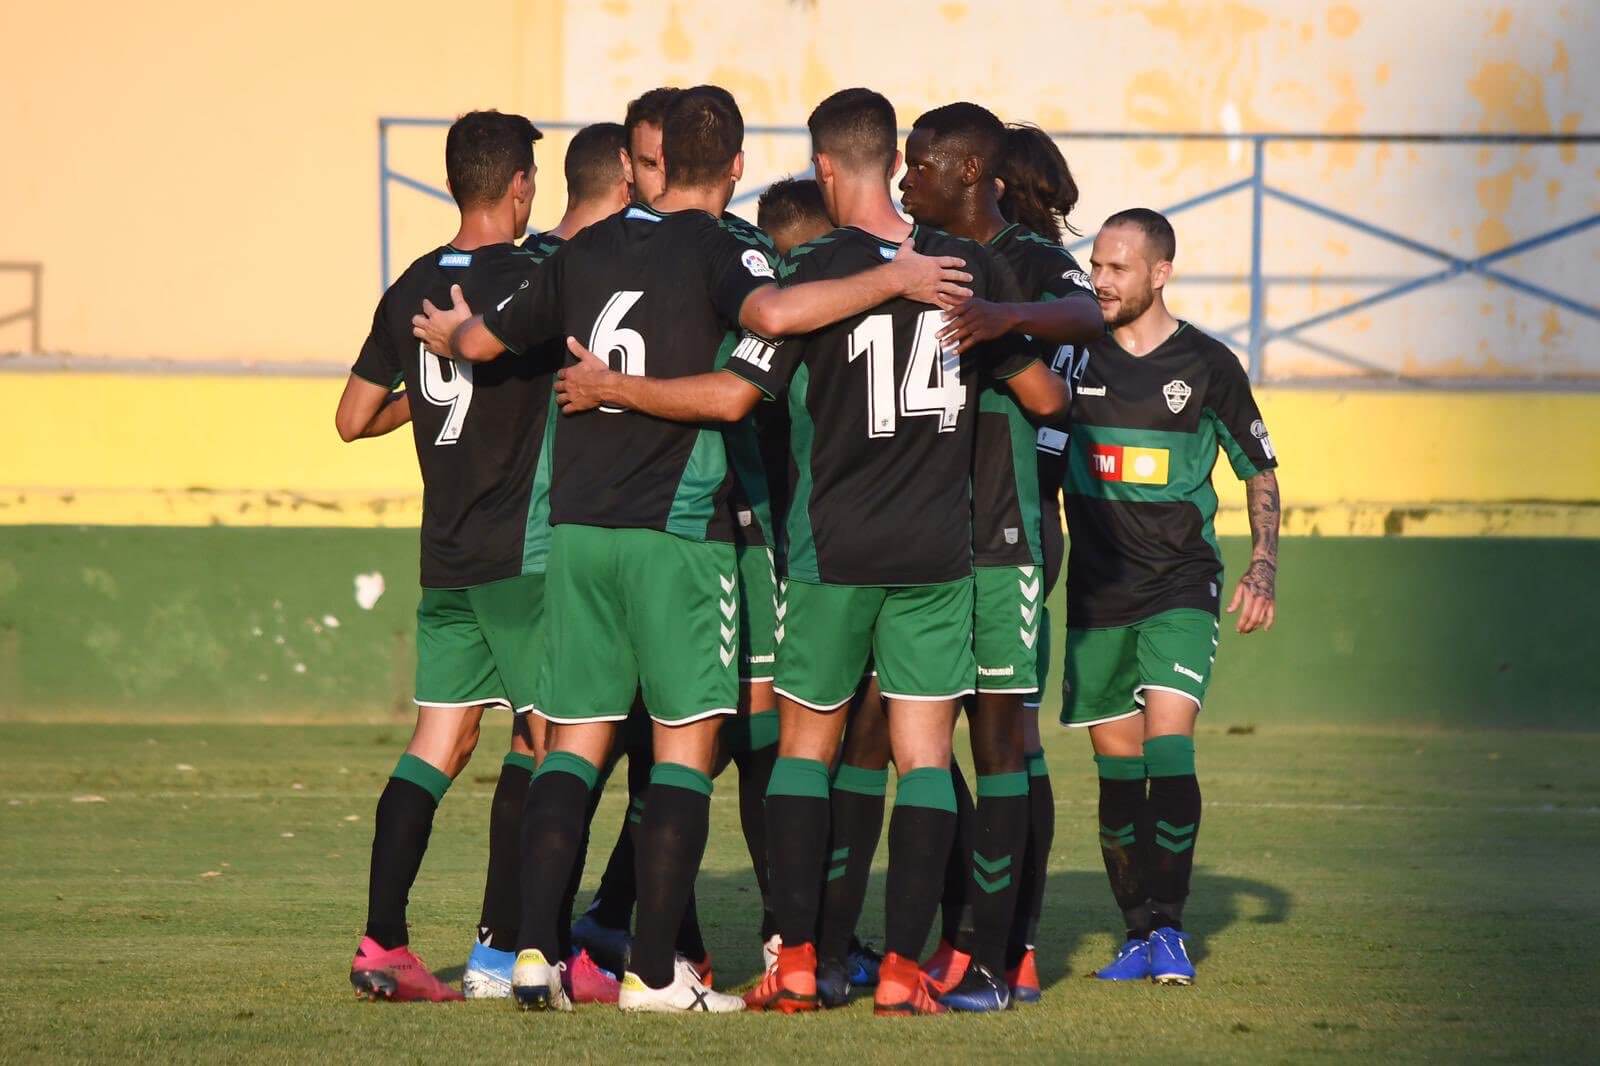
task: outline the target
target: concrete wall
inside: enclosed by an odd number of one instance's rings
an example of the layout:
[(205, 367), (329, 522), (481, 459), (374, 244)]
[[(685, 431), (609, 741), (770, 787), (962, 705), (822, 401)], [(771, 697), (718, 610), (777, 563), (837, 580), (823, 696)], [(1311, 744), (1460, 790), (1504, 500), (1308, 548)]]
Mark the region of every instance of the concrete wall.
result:
[[(0, 259), (45, 263), (44, 347), (57, 352), (235, 363), (346, 363), (357, 348), (378, 289), (377, 116), (384, 114), (448, 115), (491, 105), (545, 118), (619, 118), (626, 99), (655, 84), (718, 80), (738, 93), (750, 123), (797, 123), (830, 90), (857, 83), (879, 87), (896, 102), (903, 122), (958, 95), (985, 102), (1003, 116), (1062, 129), (1545, 132), (1595, 127), (1600, 67), (1580, 61), (1600, 38), (1600, 12), (1572, 2), (1178, 2), (853, 3), (846, 0), (605, 1), (492, 0), (447, 10), (414, 0), (222, 5), (175, 0), (150, 5), (8, 4), (0, 12), (0, 145)], [(1270, 149), (1267, 176), (1287, 188), (1465, 256), (1482, 253), (1599, 210), (1600, 153), (1593, 149), (1300, 146)], [(1600, 374), (1596, 323), (1486, 282), (1461, 280), (1315, 333), (1313, 337), (1406, 372), (1463, 376)], [(1331, 279), (1269, 292), (1269, 319), (1278, 324), (1373, 291), (1382, 282), (1338, 279), (1422, 272), (1428, 261), (1281, 205), (1267, 205), (1267, 268)], [(1250, 160), (1242, 144), (1069, 145), (1085, 193), (1079, 217), (1085, 228), (1133, 200), (1159, 206), (1242, 176)], [(1248, 202), (1236, 197), (1180, 219), (1180, 275), (1235, 274), (1247, 263)], [(1505, 264), (1508, 272), (1592, 300), (1600, 229)], [(449, 235), (449, 208), (397, 191), (393, 232), (397, 265)], [(1246, 319), (1248, 295), (1240, 285), (1198, 281), (1174, 290), (1180, 309), (1214, 328)], [(804, 138), (751, 138), (750, 184), (805, 167)], [(412, 175), (441, 184), (439, 131), (396, 137), (395, 162)], [(1347, 371), (1307, 348), (1283, 342), (1270, 351), (1272, 374), (1299, 378)], [(537, 222), (560, 212), (559, 137), (545, 151)], [(22, 277), (0, 273), (0, 318), (22, 300)], [(0, 327), (0, 352), (27, 347), (27, 323)]]

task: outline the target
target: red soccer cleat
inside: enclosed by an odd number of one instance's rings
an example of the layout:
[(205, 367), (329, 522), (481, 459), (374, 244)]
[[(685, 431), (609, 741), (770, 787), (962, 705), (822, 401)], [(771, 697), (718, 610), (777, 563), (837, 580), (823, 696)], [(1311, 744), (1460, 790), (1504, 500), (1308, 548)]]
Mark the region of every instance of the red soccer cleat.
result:
[(618, 1004), (621, 980), (595, 962), (585, 948), (568, 959), (561, 978), (569, 999), (575, 1004), (591, 1003)]
[[(939, 993), (935, 982), (915, 961), (890, 952), (884, 956), (879, 968), (879, 982), (874, 995), (874, 1014), (880, 1016), (932, 1015), (945, 1013), (947, 1009), (936, 1000)], [(966, 966), (964, 961), (962, 967), (963, 974)]]
[(776, 964), (766, 972), (758, 986), (745, 996), (746, 1008), (754, 1011), (773, 1010), (788, 1014), (818, 1009), (816, 978), (817, 959), (814, 946), (809, 942), (792, 947), (784, 946), (779, 949)]
[(960, 983), (971, 960), (970, 955), (957, 949), (942, 937), (935, 951), (922, 965), (921, 969), (934, 983), (938, 995), (943, 995)]
[(1035, 952), (1029, 947), (1016, 967), (1008, 972), (1007, 977), (1014, 1001), (1022, 1003), (1035, 1003), (1041, 999), (1041, 989), (1036, 967)]
[(711, 956), (708, 951), (704, 958), (697, 960), (688, 960), (703, 987), (710, 989), (714, 987), (713, 983), (714, 973)]
[(446, 1002), (463, 1000), (462, 993), (436, 978), (423, 962), (406, 945), (387, 950), (370, 938), (363, 937), (351, 965), (350, 980), (359, 998), (371, 1001), (420, 1002)]

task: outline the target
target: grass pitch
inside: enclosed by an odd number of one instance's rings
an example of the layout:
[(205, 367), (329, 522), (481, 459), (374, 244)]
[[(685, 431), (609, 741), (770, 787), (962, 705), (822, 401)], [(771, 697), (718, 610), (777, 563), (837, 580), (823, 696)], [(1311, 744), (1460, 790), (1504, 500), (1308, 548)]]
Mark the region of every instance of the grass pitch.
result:
[[(1045, 1002), (1000, 1016), (879, 1021), (866, 1002), (815, 1017), (630, 1018), (597, 1006), (563, 1017), (521, 1014), (503, 1002), (436, 1006), (357, 1003), (345, 975), (363, 920), (366, 865), (375, 800), (410, 724), (145, 723), (131, 710), (95, 724), (0, 721), (0, 1060), (26, 1062), (84, 1059), (420, 1062), (957, 1061), (1105, 1059), (1167, 1062), (1353, 1060), (1579, 1061), (1593, 1056), (1600, 1012), (1591, 986), (1600, 939), (1600, 736), (1584, 733), (1391, 731), (1335, 726), (1202, 731), (1198, 744), (1206, 810), (1189, 918), (1201, 977), (1193, 988), (1104, 986), (1085, 977), (1111, 954), (1120, 932), (1095, 848), (1093, 771), (1082, 735), (1046, 731), (1059, 817), (1039, 958)], [(478, 757), (443, 803), (412, 905), (413, 944), (432, 965), (458, 977), (477, 917), (498, 741), (487, 728)], [(713, 799), (713, 834), (698, 889), (720, 986), (746, 986), (757, 977), (756, 904), (729, 780)], [(621, 814), (620, 788), (602, 806), (586, 891), (593, 886)], [(883, 848), (862, 932), (881, 943)]]

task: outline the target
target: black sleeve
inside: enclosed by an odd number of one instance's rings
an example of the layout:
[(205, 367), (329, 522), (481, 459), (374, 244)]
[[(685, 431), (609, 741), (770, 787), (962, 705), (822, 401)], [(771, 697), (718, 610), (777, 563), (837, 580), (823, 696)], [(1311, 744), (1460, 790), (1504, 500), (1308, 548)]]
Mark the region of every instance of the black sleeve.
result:
[(1040, 293), (1038, 298), (1044, 300), (1059, 299), (1073, 297), (1095, 299), (1093, 285), (1089, 276), (1066, 249), (1061, 248), (1050, 253), (1054, 262), (1048, 263), (1048, 270), (1039, 271), (1043, 275), (1039, 285)]
[(399, 387), (403, 379), (403, 365), (386, 324), (389, 297), (387, 292), (379, 303), (374, 315), (371, 329), (350, 372), (373, 384), (392, 390)]
[[(1035, 359), (1043, 361), (1042, 346), (1027, 335), (1009, 334), (981, 346), (978, 351), (985, 373), (994, 380), (1004, 380), (1022, 372)], [(1007, 303), (1026, 302), (1021, 285), (1009, 264), (1003, 258), (985, 252), (978, 259), (983, 274), (984, 296), (989, 301)], [(968, 254), (968, 269), (972, 270), (974, 257)]]
[(1251, 389), (1247, 374), (1232, 352), (1220, 345), (1212, 361), (1213, 368), (1207, 391), (1205, 412), (1216, 424), (1219, 440), (1237, 477), (1246, 480), (1278, 465), (1274, 448)]
[(775, 264), (766, 249), (742, 240), (720, 224), (707, 227), (702, 236), (700, 251), (707, 289), (717, 313), (726, 321), (737, 328), (743, 303), (753, 291), (776, 281)]
[(569, 256), (558, 255), (538, 265), (520, 287), (483, 312), (483, 324), (507, 349), (516, 354), (523, 354), (544, 341), (560, 335), (563, 328), (562, 299), (562, 267)]

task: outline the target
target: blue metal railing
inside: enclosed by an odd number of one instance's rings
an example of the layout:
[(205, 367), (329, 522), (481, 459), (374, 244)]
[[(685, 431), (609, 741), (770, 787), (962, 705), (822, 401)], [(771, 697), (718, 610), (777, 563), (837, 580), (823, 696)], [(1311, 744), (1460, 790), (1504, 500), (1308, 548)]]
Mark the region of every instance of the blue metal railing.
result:
[[(1048, 131), (1054, 140), (1078, 142), (1221, 142), (1250, 145), (1250, 174), (1162, 208), (1168, 216), (1192, 210), (1238, 194), (1248, 193), (1250, 221), (1248, 274), (1184, 274), (1185, 282), (1248, 285), (1250, 316), (1244, 321), (1206, 329), (1247, 354), (1251, 379), (1259, 384), (1265, 376), (1267, 343), (1285, 339), (1335, 362), (1395, 384), (1418, 385), (1427, 383), (1305, 335), (1312, 330), (1465, 275), (1473, 275), (1599, 323), (1600, 304), (1583, 301), (1496, 269), (1495, 264), (1600, 226), (1600, 211), (1569, 221), (1491, 252), (1467, 258), (1267, 182), (1267, 146), (1274, 144), (1419, 144), (1465, 146), (1557, 146), (1600, 145), (1600, 133), (1532, 134), (1439, 134), (1201, 133), (1124, 131)], [(1264, 205), (1270, 199), (1440, 264), (1438, 269), (1420, 274), (1268, 274), (1263, 263)], [(390, 186), (397, 185), (449, 203), (446, 190), (393, 169), (390, 160), (390, 131), (407, 127), (448, 127), (450, 119), (419, 117), (379, 117), (380, 283), (385, 288), (392, 279), (390, 260)], [(1357, 285), (1379, 284), (1380, 290), (1278, 326), (1267, 320), (1267, 300), (1270, 287), (1342, 283)], [(746, 135), (809, 136), (804, 125), (751, 125)], [(583, 128), (588, 122), (536, 121), (543, 130), (569, 132)], [(734, 197), (734, 206), (757, 199), (766, 186), (745, 189)], [(1067, 244), (1077, 252), (1093, 242), (1090, 236)], [(1581, 384), (1600, 386), (1600, 377)], [(1514, 378), (1496, 384), (1517, 384)]]

